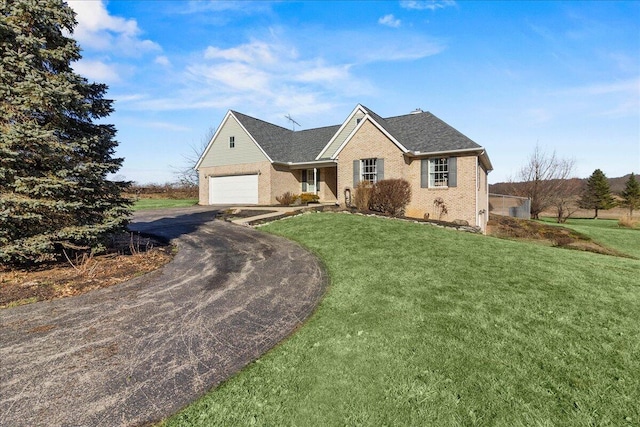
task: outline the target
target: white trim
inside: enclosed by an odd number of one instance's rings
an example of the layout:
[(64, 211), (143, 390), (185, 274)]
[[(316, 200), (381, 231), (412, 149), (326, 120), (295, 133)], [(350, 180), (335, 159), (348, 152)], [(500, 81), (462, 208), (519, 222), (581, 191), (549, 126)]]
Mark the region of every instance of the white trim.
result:
[[(439, 172), (433, 169), (432, 161), (437, 160), (441, 157), (439, 156), (435, 157), (427, 158), (427, 188), (436, 190), (439, 189), (446, 189), (450, 188), (449, 185), (449, 168), (448, 157), (446, 164), (447, 169), (446, 172), (447, 176), (446, 181), (447, 185), (441, 185), (439, 186), (435, 185), (435, 174), (440, 173), (444, 173), (441, 171)], [(431, 177), (433, 173), (434, 177), (434, 184), (432, 185)]]
[(418, 157), (423, 158), (439, 156), (447, 154), (451, 154), (468, 153), (477, 152), (480, 156), (485, 148), (479, 147), (477, 148), (473, 148), (450, 150), (438, 151), (428, 152), (412, 151), (408, 151), (406, 154), (412, 157)]
[(204, 159), (210, 150), (212, 146), (214, 141), (220, 132), (225, 125), (230, 116), (232, 117), (241, 128), (249, 137), (252, 141), (259, 149), (262, 153), (269, 161), (270, 163), (274, 163), (272, 159), (268, 155), (262, 148), (248, 130), (247, 130), (233, 113), (230, 109), (226, 114), (223, 120), (210, 140), (208, 144), (200, 158), (193, 169), (198, 170)]
[(331, 159), (336, 159), (339, 154), (350, 141), (357, 132), (364, 124), (368, 120), (376, 127), (389, 139), (406, 155), (410, 151), (399, 142), (390, 134), (377, 122), (367, 113), (360, 122), (348, 136), (345, 140), (335, 152)]
[(316, 160), (320, 159), (324, 153), (325, 153), (345, 127), (350, 123), (355, 114), (359, 111), (366, 115), (368, 113), (361, 104), (358, 104), (347, 118), (343, 123), (339, 129), (321, 151), (317, 157), (316, 156)]

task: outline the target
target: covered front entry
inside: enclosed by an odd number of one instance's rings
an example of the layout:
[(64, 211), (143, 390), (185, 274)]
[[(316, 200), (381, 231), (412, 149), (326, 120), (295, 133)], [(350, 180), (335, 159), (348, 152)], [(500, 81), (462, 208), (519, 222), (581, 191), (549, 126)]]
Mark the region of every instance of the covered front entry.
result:
[(259, 175), (255, 174), (250, 175), (216, 176), (209, 178), (209, 204), (258, 204), (258, 179)]

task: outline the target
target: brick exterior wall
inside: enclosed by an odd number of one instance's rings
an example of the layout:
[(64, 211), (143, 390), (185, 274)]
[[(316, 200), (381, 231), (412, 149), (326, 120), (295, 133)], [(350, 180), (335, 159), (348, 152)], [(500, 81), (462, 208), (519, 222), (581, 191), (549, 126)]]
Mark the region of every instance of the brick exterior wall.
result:
[[(423, 218), (425, 214), (429, 214), (430, 219), (447, 221), (460, 220), (465, 220), (471, 225), (477, 225), (476, 212), (476, 168), (477, 156), (462, 156), (457, 158), (457, 186), (444, 188), (421, 188), (420, 184), (421, 164), (421, 159), (413, 159), (408, 167), (409, 172), (408, 179), (412, 186), (412, 200), (407, 209), (407, 215), (412, 217)], [(440, 215), (434, 203), (437, 198), (442, 198), (447, 209), (447, 214)]]
[[(291, 192), (293, 194), (301, 194), (301, 171), (297, 170), (291, 171), (287, 168), (281, 167), (272, 167), (270, 193), (270, 200), (269, 204), (278, 204), (276, 198), (287, 192)], [(260, 191), (262, 191), (261, 187)]]
[[(405, 215), (421, 219), (428, 213), (430, 219), (440, 219), (445, 221), (464, 220), (471, 225), (485, 227), (486, 219), (477, 219), (477, 210), (486, 209), (486, 172), (482, 169), (477, 172), (478, 156), (457, 156), (457, 186), (446, 188), (421, 188), (421, 159), (405, 157), (399, 148), (374, 125), (367, 120), (338, 155), (338, 202), (342, 205), (346, 204), (344, 194), (346, 189), (350, 190), (353, 198), (354, 194), (353, 177), (353, 161), (369, 158), (384, 158), (384, 179), (403, 178), (411, 184), (412, 198)], [(434, 203), (435, 198), (442, 198), (447, 209), (447, 214), (439, 216)], [(481, 181), (476, 181), (479, 173)]]

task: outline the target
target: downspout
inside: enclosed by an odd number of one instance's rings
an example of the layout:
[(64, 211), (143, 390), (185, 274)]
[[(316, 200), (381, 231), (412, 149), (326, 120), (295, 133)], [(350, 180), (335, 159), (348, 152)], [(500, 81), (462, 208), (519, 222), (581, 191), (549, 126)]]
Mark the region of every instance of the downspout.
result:
[[(488, 222), (490, 213), (489, 208), (489, 190), (488, 177), (489, 171), (486, 171), (486, 175), (485, 179), (486, 183), (486, 217), (487, 221), (486, 222)], [(485, 229), (484, 231), (486, 235), (486, 223), (485, 224)]]
[(479, 157), (476, 157), (475, 173), (476, 185), (474, 186), (475, 190), (474, 189), (475, 195), (475, 205), (474, 205), (476, 220), (476, 226), (482, 227), (480, 224), (480, 216), (478, 208), (478, 196), (480, 183), (478, 182), (479, 176), (478, 169)]

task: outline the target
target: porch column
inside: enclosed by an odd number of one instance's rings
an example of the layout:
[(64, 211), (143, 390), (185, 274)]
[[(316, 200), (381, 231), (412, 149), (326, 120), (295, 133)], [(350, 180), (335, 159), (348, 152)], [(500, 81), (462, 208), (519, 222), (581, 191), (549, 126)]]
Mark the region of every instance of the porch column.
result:
[(317, 172), (317, 168), (314, 167), (313, 171), (314, 171), (313, 177), (314, 189), (314, 194), (317, 195), (318, 195), (318, 189)]

